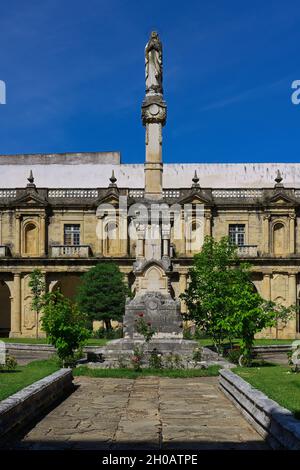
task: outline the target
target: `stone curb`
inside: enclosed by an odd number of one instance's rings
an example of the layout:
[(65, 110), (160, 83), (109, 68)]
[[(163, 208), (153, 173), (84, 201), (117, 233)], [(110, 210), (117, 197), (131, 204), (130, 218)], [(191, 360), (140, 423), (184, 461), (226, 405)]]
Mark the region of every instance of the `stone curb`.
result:
[(0, 402), (0, 445), (6, 441), (12, 434), (24, 428), (41, 415), (46, 410), (58, 401), (70, 393), (73, 389), (73, 382), (72, 370), (64, 368), (26, 387)]
[(273, 449), (277, 449), (300, 450), (300, 421), (296, 419), (290, 411), (282, 407), (276, 402), (270, 399), (260, 391), (254, 388), (247, 382), (229, 370), (221, 369), (219, 377), (219, 387), (223, 392), (234, 404), (242, 413), (248, 421)]

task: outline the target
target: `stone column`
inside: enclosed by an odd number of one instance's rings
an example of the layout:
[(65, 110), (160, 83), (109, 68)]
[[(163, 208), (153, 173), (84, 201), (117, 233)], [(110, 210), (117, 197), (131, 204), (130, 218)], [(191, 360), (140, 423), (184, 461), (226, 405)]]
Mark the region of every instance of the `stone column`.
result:
[(293, 214), (294, 215), (290, 215), (289, 224), (289, 237), (290, 235), (289, 244), (289, 250), (290, 254), (294, 254), (295, 252), (295, 215)]
[(138, 232), (137, 237), (136, 254), (136, 258), (143, 258), (144, 256), (144, 234), (140, 232)]
[[(142, 122), (146, 129), (146, 137), (145, 141), (146, 147), (146, 154), (144, 170), (145, 172), (145, 196), (149, 199), (159, 199), (163, 196), (162, 179), (163, 168), (162, 157), (162, 128), (165, 124), (166, 120), (166, 104), (163, 99), (162, 76), (162, 46), (157, 36), (157, 39), (150, 38), (145, 50), (146, 76), (146, 94), (142, 106)], [(155, 60), (158, 54), (160, 59)]]
[(289, 304), (292, 305), (296, 304), (296, 299), (297, 301), (296, 295), (297, 297), (296, 290), (296, 274), (292, 273), (288, 275), (289, 282), (288, 286), (289, 298)]
[(11, 330), (10, 335), (11, 337), (20, 336), (21, 334), (21, 274), (19, 273), (15, 273), (14, 275), (13, 294), (13, 300), (11, 314)]
[(264, 273), (263, 275), (263, 279), (262, 296), (263, 298), (268, 301), (271, 300), (271, 273)]
[(163, 237), (163, 256), (168, 257), (169, 255), (169, 240), (166, 236), (164, 239)]
[[(187, 277), (186, 273), (180, 273), (179, 276), (179, 294), (184, 293), (187, 287)], [(185, 302), (182, 300), (180, 300), (181, 304), (181, 311), (182, 313), (186, 313), (187, 312), (187, 308)]]

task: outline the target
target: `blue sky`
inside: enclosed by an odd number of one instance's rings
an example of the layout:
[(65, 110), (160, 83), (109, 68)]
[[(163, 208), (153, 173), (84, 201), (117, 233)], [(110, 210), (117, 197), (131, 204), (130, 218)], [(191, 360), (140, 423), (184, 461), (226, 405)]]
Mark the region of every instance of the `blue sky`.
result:
[(124, 163), (144, 162), (144, 131), (139, 115), (144, 93), (144, 46), (152, 29), (158, 30), (163, 43), (165, 100), (168, 106), (168, 120), (164, 129), (163, 156), (165, 162), (300, 162), (300, 105), (296, 106), (291, 103), (291, 82), (300, 78), (299, 46), (300, 42), (300, 1), (269, 0), (245, 2), (229, 0), (186, 1), (162, 0), (155, 2), (140, 0), (42, 0), (2, 0), (0, 10), (0, 79), (7, 83), (7, 105), (0, 105), (0, 154), (100, 151), (120, 150)]

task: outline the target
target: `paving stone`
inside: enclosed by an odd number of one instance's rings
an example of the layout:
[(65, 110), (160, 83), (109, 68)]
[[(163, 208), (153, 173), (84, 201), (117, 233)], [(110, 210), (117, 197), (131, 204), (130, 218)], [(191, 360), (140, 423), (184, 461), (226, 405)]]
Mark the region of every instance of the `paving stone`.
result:
[(96, 449), (100, 450), (153, 449), (255, 449), (268, 448), (263, 440), (248, 423), (234, 406), (218, 389), (217, 378), (174, 379), (153, 377), (140, 378), (135, 380), (125, 379), (99, 379), (87, 377), (76, 377), (75, 383), (78, 387), (73, 394), (41, 420), (15, 447), (21, 449)]

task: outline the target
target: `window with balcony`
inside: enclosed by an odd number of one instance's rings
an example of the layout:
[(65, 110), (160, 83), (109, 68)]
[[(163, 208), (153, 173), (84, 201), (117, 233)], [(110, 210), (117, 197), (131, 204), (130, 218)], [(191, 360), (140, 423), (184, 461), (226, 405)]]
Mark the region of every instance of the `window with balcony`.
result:
[(80, 224), (65, 224), (64, 227), (64, 245), (80, 245)]
[(245, 225), (243, 224), (230, 224), (229, 227), (229, 238), (231, 242), (232, 243), (238, 246), (244, 246), (245, 244)]

